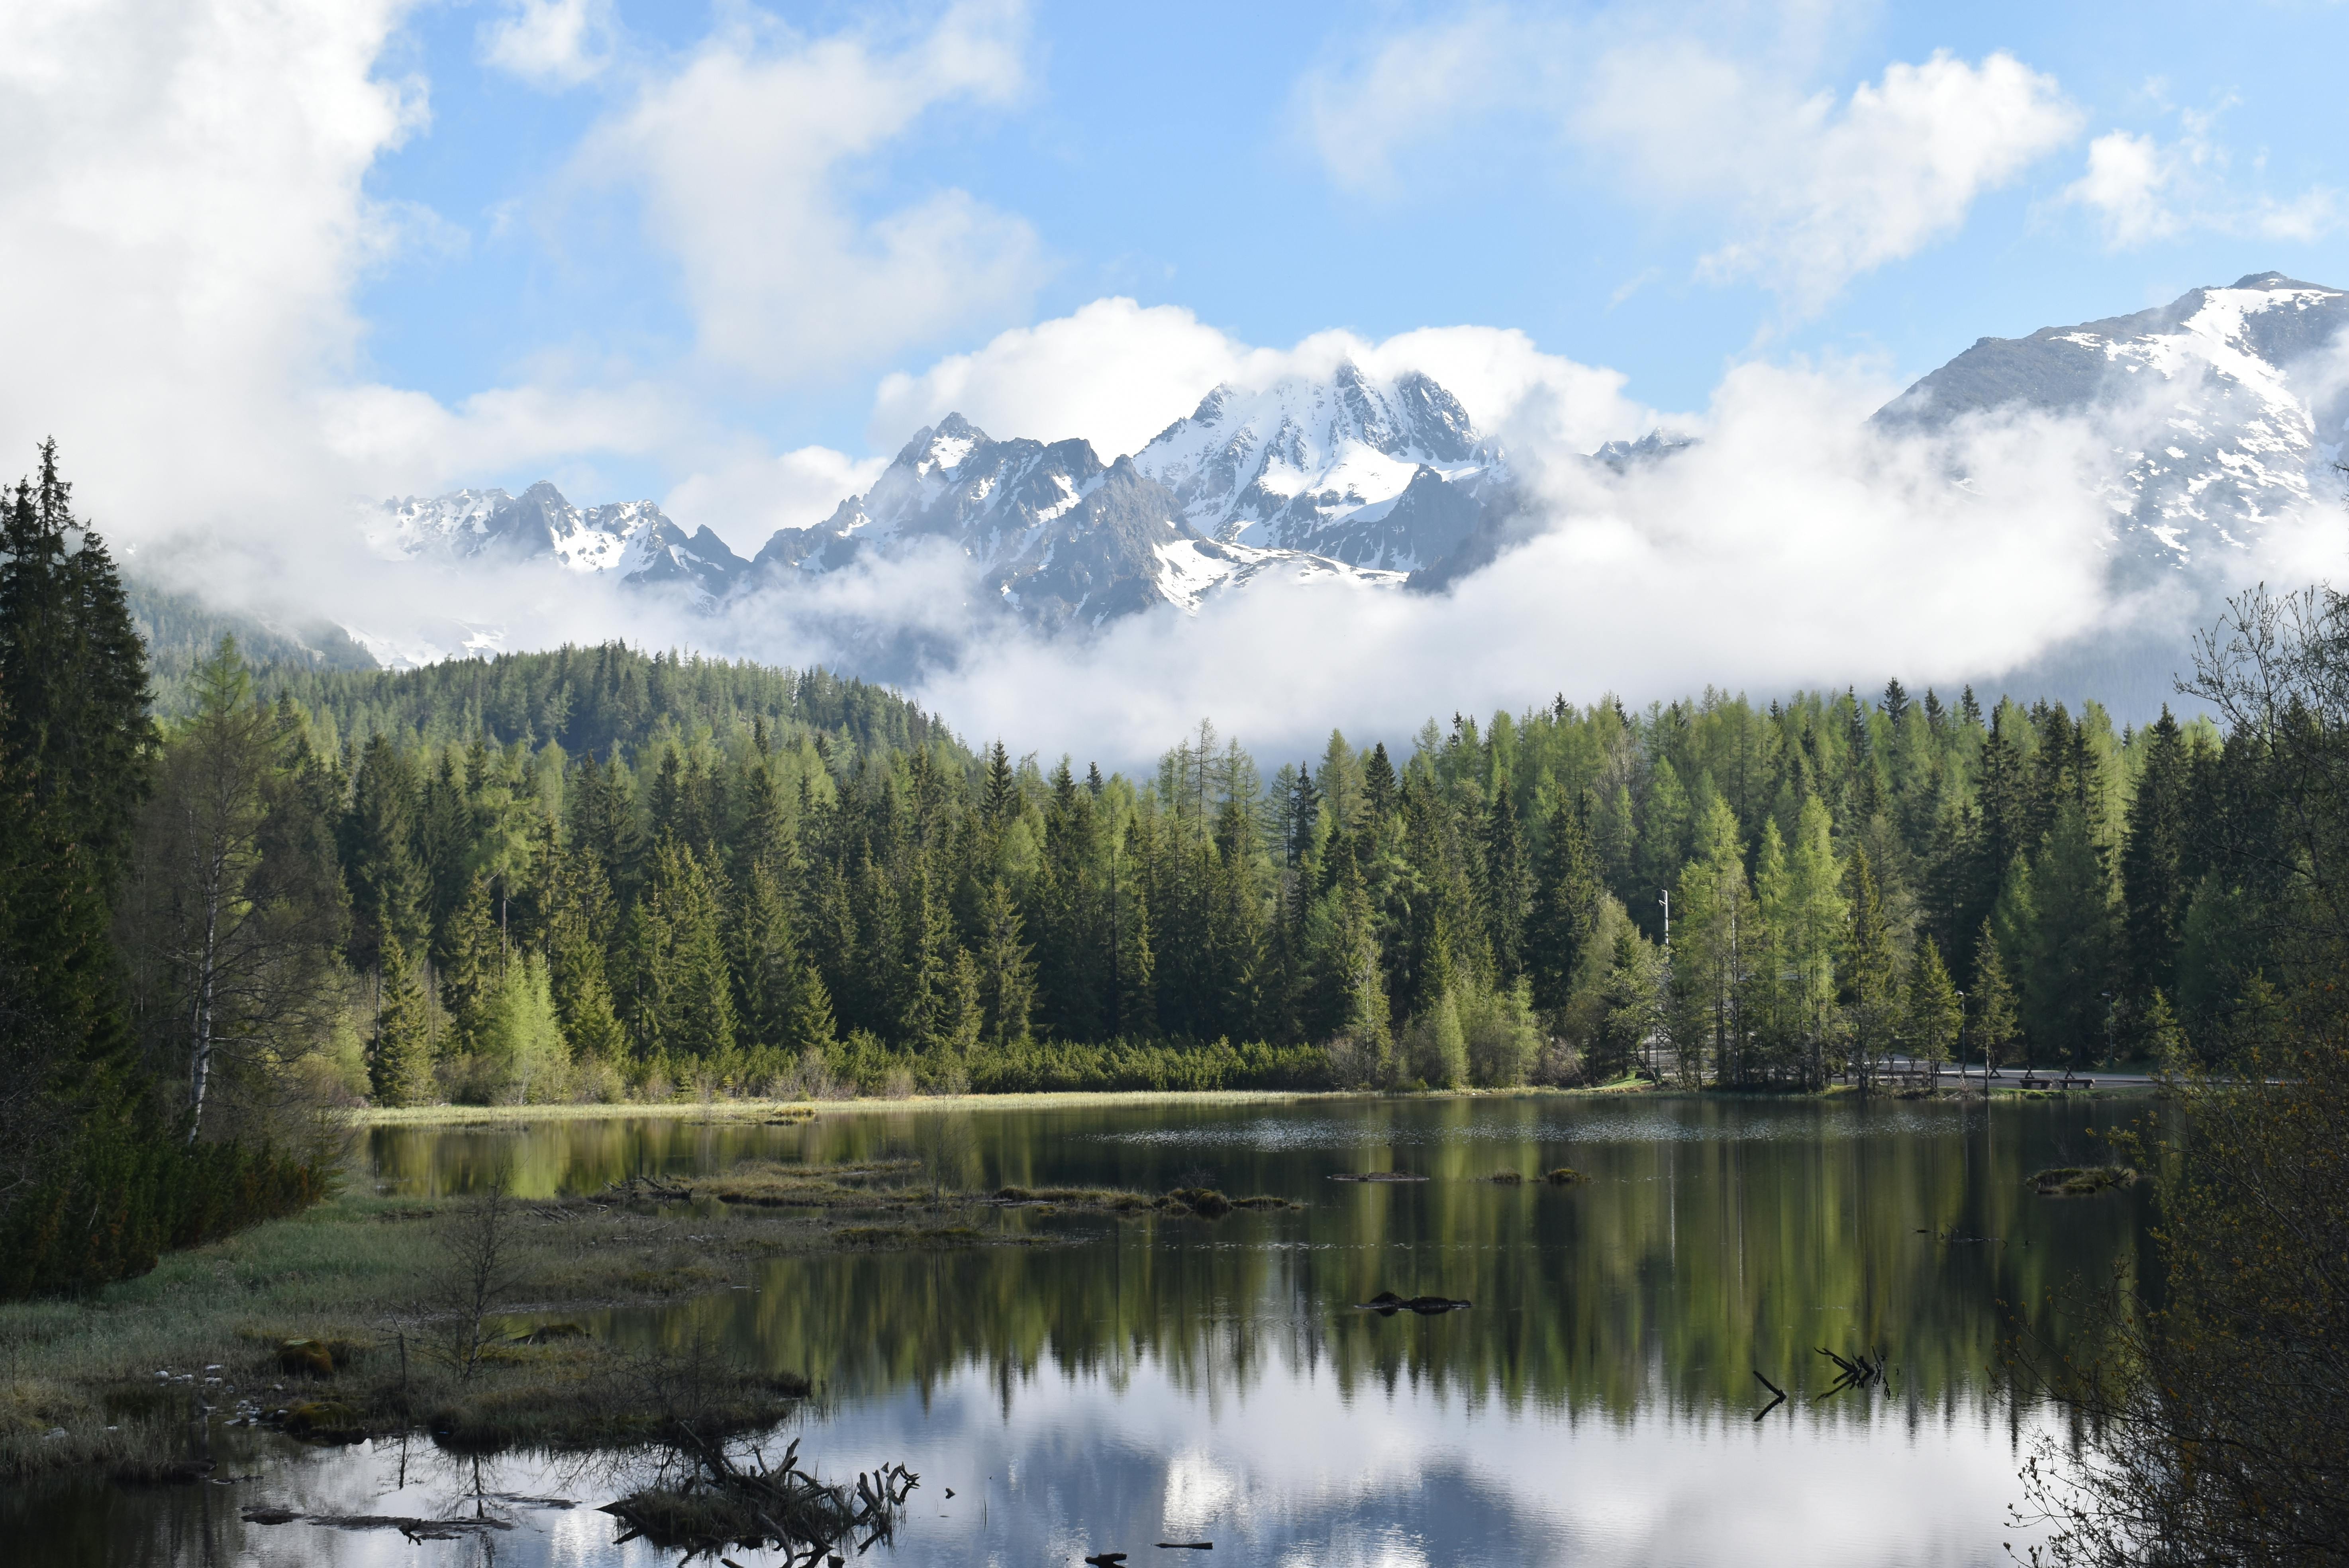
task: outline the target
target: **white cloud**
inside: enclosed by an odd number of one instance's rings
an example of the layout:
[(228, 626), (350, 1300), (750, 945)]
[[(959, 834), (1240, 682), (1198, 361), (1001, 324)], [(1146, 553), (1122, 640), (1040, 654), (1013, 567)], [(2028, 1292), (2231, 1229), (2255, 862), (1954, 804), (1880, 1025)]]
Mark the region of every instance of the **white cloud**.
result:
[(1643, 186), (1733, 202), (1742, 232), (1702, 260), (1700, 273), (1716, 278), (1755, 276), (1802, 313), (1818, 310), (1852, 279), (1957, 232), (1978, 198), (2012, 181), (2029, 165), (2072, 139), (2080, 119), (2053, 79), (1999, 52), (1974, 65), (1940, 52), (1920, 66), (1894, 62), (1876, 83), (1862, 82), (1840, 105), (1828, 93), (1803, 96), (1722, 58), (1685, 46), (1651, 53), (1621, 52), (1605, 62), (1578, 119), (1585, 138), (1617, 153)]
[(632, 104), (591, 132), (575, 162), (583, 181), (625, 181), (641, 192), (647, 237), (674, 258), (693, 311), (699, 349), (711, 362), (762, 380), (836, 372), (956, 326), (1020, 307), (1042, 273), (1041, 245), (1029, 224), (958, 190), (938, 190), (873, 218), (859, 211), (853, 175), (926, 113), (945, 105), (1004, 105), (1024, 87), (1024, 15), (1017, 5), (966, 0), (916, 36), (894, 44), (860, 33), (808, 38), (751, 13), (739, 13), (672, 74), (647, 83)]
[(1299, 105), (1309, 139), (1328, 171), (1341, 186), (1385, 192), (1396, 187), (1396, 158), (1423, 136), (1428, 127), (1458, 119), (1474, 104), (1492, 108), (1496, 83), (1504, 98), (1514, 95), (1527, 67), (1555, 55), (1562, 36), (1556, 29), (1487, 6), (1435, 24), (1408, 28), (1383, 36), (1366, 57), (1346, 67), (1326, 67), (1308, 72), (1299, 85)]
[(2165, 202), (2165, 191), (2174, 173), (2169, 162), (2152, 138), (2116, 130), (2096, 138), (2089, 147), (2086, 172), (2065, 190), (2065, 200), (2095, 209), (2104, 218), (2108, 242), (2116, 248), (2137, 244), (2176, 232), (2179, 222)]
[(869, 489), (887, 464), (884, 457), (855, 459), (830, 448), (808, 446), (773, 455), (750, 446), (730, 452), (673, 487), (662, 504), (665, 511), (688, 530), (708, 524), (744, 556), (753, 555), (779, 528), (803, 528), (825, 520), (843, 500)]
[(421, 85), (378, 76), (375, 62), (405, 8), (392, 0), (313, 6), (226, 0), (170, 7), (37, 0), (11, 7), (8, 48), (0, 55), (0, 335), (8, 366), (0, 378), (0, 461), (24, 463), (39, 436), (55, 433), (88, 507), (117, 539), (151, 537), (171, 525), (299, 506), (333, 469), (315, 441), (317, 392), (348, 379), (362, 330), (349, 296), (357, 278), (409, 236), (436, 232), (414, 208), (383, 211), (368, 201), (361, 182), (375, 160), (427, 123)]
[(1132, 452), (1191, 407), (1214, 385), (1243, 374), (1252, 352), (1180, 306), (1143, 307), (1128, 297), (1095, 300), (1067, 316), (1006, 331), (976, 351), (947, 356), (917, 375), (892, 373), (881, 382), (868, 429), (875, 448), (893, 449), (916, 428), (957, 410), (997, 437), (1083, 438), (1105, 456)]
[(1504, 438), (1588, 446), (1645, 428), (1648, 413), (1621, 398), (1622, 375), (1542, 353), (1522, 331), (1473, 326), (1427, 327), (1373, 343), (1341, 330), (1317, 334), (1284, 351), (1248, 346), (1176, 306), (1142, 307), (1131, 299), (1109, 297), (1039, 325), (1005, 332), (977, 351), (943, 359), (918, 375), (891, 375), (882, 382), (870, 427), (876, 448), (894, 449), (917, 427), (958, 411), (995, 436), (1088, 439), (1103, 458), (1135, 451), (1221, 382), (1258, 387), (1288, 375), (1324, 375), (1349, 357), (1374, 375), (1425, 372), (1458, 397), (1481, 428)]
[(1735, 242), (1708, 262), (1725, 270), (1755, 272), (1815, 306), (1850, 279), (1956, 231), (1979, 196), (2010, 183), (2027, 166), (2074, 138), (2079, 119), (2051, 77), (2032, 71), (2002, 52), (1976, 67), (1939, 53), (1922, 66), (1891, 65), (1879, 85), (1861, 84), (1840, 116), (1799, 116), (1799, 184), (1768, 192), (1754, 202), (1766, 228), (1762, 238)]
[(1351, 59), (1307, 72), (1296, 90), (1299, 120), (1325, 169), (1340, 186), (1376, 192), (1399, 190), (1405, 170), (1424, 183), (1451, 179), (1465, 129), (1482, 131), (1482, 144), (1578, 150), (1596, 177), (1615, 181), (1634, 201), (1718, 213), (1730, 236), (1702, 260), (1700, 273), (1715, 280), (1754, 276), (1802, 313), (1816, 310), (1854, 277), (1915, 253), (1960, 228), (1975, 202), (2077, 135), (2080, 119), (2054, 80), (2001, 52), (1972, 64), (1940, 52), (1920, 64), (1895, 62), (1844, 97), (1812, 88), (1835, 5), (1768, 11), (1762, 26), (1738, 6), (1713, 7), (1660, 30), (1643, 15), (1573, 20), (1499, 6), (1386, 35)]
[(535, 84), (553, 87), (574, 86), (600, 75), (611, 61), (616, 28), (611, 0), (507, 0), (506, 14), (481, 28), (480, 42), (484, 61)]
[(2180, 135), (2165, 144), (2150, 134), (2114, 129), (2091, 142), (2085, 172), (2064, 190), (2064, 200), (2097, 214), (2109, 250), (2131, 248), (2194, 230), (2306, 243), (2341, 229), (2349, 220), (2338, 191), (2316, 185), (2291, 198), (2239, 195), (2232, 188), (2230, 151), (2215, 135), (2218, 119), (2228, 105), (2214, 109), (2180, 113)]

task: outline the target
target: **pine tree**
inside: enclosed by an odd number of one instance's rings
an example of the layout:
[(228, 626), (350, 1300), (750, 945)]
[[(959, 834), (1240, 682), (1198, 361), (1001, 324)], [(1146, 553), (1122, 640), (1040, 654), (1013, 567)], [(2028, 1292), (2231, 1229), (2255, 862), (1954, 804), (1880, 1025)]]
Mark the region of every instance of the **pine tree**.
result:
[(1806, 795), (1801, 807), (1795, 841), (1790, 847), (1785, 909), (1764, 914), (1783, 937), (1796, 991), (1795, 1005), (1801, 1018), (1805, 1054), (1809, 1057), (1805, 1078), (1814, 1087), (1824, 1084), (1837, 1031), (1836, 1004), (1840, 986), (1840, 952), (1851, 914), (1832, 847), (1830, 817), (1817, 795)]
[(937, 1049), (950, 1029), (955, 999), (951, 993), (957, 951), (945, 903), (936, 896), (926, 856), (923, 861), (906, 884), (902, 926), (905, 942), (900, 1036), (921, 1052)]
[(1448, 988), (1438, 995), (1433, 1004), (1413, 1026), (1409, 1033), (1411, 1068), (1430, 1088), (1454, 1089), (1465, 1087), (1468, 1079), (1468, 1047), (1454, 995)]
[(1977, 962), (1972, 995), (1971, 1043), (1989, 1071), (1994, 1071), (2006, 1060), (2019, 1032), (2016, 1000), (1998, 937), (1987, 920), (1977, 939)]
[(1534, 880), (1534, 891), (1526, 932), (1525, 970), (1531, 980), (1535, 1005), (1548, 1011), (1565, 1007), (1585, 944), (1594, 929), (1603, 892), (1598, 864), (1591, 847), (1583, 810), (1571, 808), (1562, 794), (1553, 810)]
[(937, 1036), (938, 1047), (954, 1057), (967, 1057), (978, 1045), (988, 1024), (987, 1011), (982, 1000), (982, 982), (979, 968), (968, 949), (957, 947), (947, 980)]
[(2109, 996), (2114, 981), (2116, 913), (2112, 879), (2095, 838), (2090, 811), (2076, 799), (2061, 801), (2031, 878), (2037, 929), (2033, 934), (2031, 974), (2025, 990), (2033, 1044), (2079, 1068), (2106, 1054), (2114, 1023)]
[(351, 963), (362, 971), (379, 968), (387, 946), (396, 944), (411, 954), (419, 951), (429, 937), (426, 881), (416, 852), (416, 785), (410, 759), (379, 732), (369, 739), (356, 769), (351, 807), (339, 834), (345, 872), (352, 895)]
[(1516, 810), (1506, 779), (1502, 779), (1486, 804), (1483, 827), (1483, 880), (1479, 893), (1485, 911), (1485, 927), (1499, 980), (1504, 986), (1513, 986), (1526, 971), (1526, 925), (1535, 882), (1526, 861)]
[(783, 892), (767, 861), (753, 862), (743, 880), (732, 916), (731, 957), (735, 981), (739, 1041), (758, 1049), (796, 1055), (803, 1043), (794, 1037), (802, 990), (810, 981), (808, 959), (802, 953)]
[(1855, 848), (1847, 875), (1851, 923), (1847, 944), (1846, 993), (1853, 1027), (1854, 1067), (1863, 1086), (1871, 1082), (1877, 1061), (1891, 1053), (1901, 1010), (1898, 954), (1868, 856), (1864, 848)]
[(1672, 887), (1687, 857), (1691, 807), (1678, 773), (1668, 758), (1655, 763), (1634, 853), (1635, 885), (1625, 903), (1643, 928), (1661, 934), (1661, 897), (1663, 890)]
[(1023, 937), (1021, 919), (1002, 878), (992, 878), (980, 903), (978, 965), (981, 1001), (986, 1012), (986, 1038), (998, 1048), (1027, 1041), (1034, 996), (1034, 967)]
[(1936, 944), (1929, 938), (1922, 941), (1909, 990), (1909, 1007), (1902, 1034), (1909, 1056), (1919, 1061), (1937, 1065), (1951, 1060), (1956, 1051), (1962, 1020), (1962, 1004)]
[(626, 1035), (620, 1024), (607, 970), (609, 946), (617, 930), (618, 919), (600, 861), (574, 841), (559, 855), (547, 925), (548, 973), (552, 997), (574, 1059), (617, 1065), (626, 1056)]
[(1314, 779), (1309, 764), (1299, 764), (1295, 772), (1293, 784), (1287, 799), (1283, 837), (1287, 863), (1293, 868), (1304, 864), (1319, 847), (1321, 833), (1324, 796)]
[(443, 941), (436, 956), (441, 1003), (452, 1023), (452, 1048), (467, 1052), (481, 1049), (490, 1009), (503, 982), (505, 966), (503, 947), (492, 915), (488, 878), (477, 872), (471, 880), (462, 899), (444, 926)]
[(1021, 807), (1017, 778), (1003, 743), (999, 739), (991, 746), (987, 755), (982, 806), (983, 818), (989, 830), (999, 835), (1007, 830)]
[(705, 1071), (721, 1077), (732, 1070), (737, 1032), (731, 981), (722, 931), (720, 891), (691, 850), (671, 840), (656, 851), (653, 881), (634, 917), (636, 932), (631, 956), (639, 995), (636, 1023), (640, 1052), (665, 1057), (678, 1071)]
[[(71, 1279), (49, 1275), (48, 1285), (93, 1284), (118, 1272), (101, 1232), (118, 1211), (151, 1204), (153, 1178), (125, 1177), (109, 1153), (161, 1136), (122, 998), (120, 961), (110, 934), (138, 814), (152, 779), (156, 732), (146, 713), (146, 661), (110, 557), (98, 535), (74, 517), (53, 442), (45, 442), (38, 481), (0, 494), (0, 1292), (30, 1287), (56, 1251), (36, 1245), (18, 1217), (49, 1236), (67, 1207), (83, 1213)], [(122, 1266), (133, 1266), (142, 1243), (133, 1242)]]
[(2187, 897), (2181, 862), (2186, 834), (2188, 762), (2182, 733), (2165, 705), (2159, 720), (2145, 732), (2146, 758), (2127, 814), (2119, 869), (2123, 898), (2122, 944), (2127, 994), (2137, 1008), (2146, 1008), (2156, 992), (2174, 988)]
[(396, 1107), (427, 1103), (432, 1099), (432, 1045), (429, 999), (420, 965), (412, 960), (397, 935), (387, 938), (378, 954), (379, 976), (376, 1021), (368, 1054), (369, 1078), (374, 1098), (378, 1104)]
[(1383, 823), (1392, 816), (1398, 802), (1399, 793), (1396, 775), (1383, 741), (1377, 743), (1362, 769), (1363, 804), (1368, 817), (1372, 823)]
[(1137, 882), (1121, 891), (1114, 914), (1113, 1005), (1109, 1031), (1111, 1037), (1131, 1039), (1156, 1037), (1160, 1031), (1157, 999), (1156, 964), (1150, 906), (1143, 885)]

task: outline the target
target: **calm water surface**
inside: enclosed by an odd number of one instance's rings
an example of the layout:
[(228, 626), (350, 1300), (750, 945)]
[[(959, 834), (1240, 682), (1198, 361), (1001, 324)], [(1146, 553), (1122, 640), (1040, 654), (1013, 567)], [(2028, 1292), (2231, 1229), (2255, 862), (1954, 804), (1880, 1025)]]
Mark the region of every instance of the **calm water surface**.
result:
[[(2098, 1158), (2089, 1132), (2139, 1114), (2131, 1104), (1855, 1103), (1713, 1099), (1335, 1101), (838, 1113), (804, 1127), (697, 1127), (661, 1118), (497, 1130), (378, 1130), (368, 1149), (374, 1180), (408, 1191), (460, 1191), (505, 1164), (532, 1194), (595, 1190), (626, 1173), (719, 1171), (742, 1160), (916, 1155), (947, 1185), (1207, 1185), (1296, 1198), (1304, 1210), (1203, 1221), (988, 1214), (1007, 1234), (1048, 1229), (1071, 1243), (775, 1261), (754, 1289), (594, 1320), (598, 1334), (634, 1347), (717, 1342), (748, 1363), (809, 1373), (823, 1397), (787, 1429), (827, 1475), (902, 1460), (924, 1478), (887, 1564), (1072, 1564), (1096, 1552), (1204, 1564), (1961, 1564), (2007, 1563), (2019, 1450), (2046, 1418), (2007, 1399), (1992, 1370), (2014, 1316), (2060, 1344), (2067, 1328), (2051, 1291), (2146, 1261), (2147, 1193), (2052, 1202), (2028, 1191), (2030, 1171)], [(607, 1461), (450, 1459), (415, 1440), (318, 1454), (264, 1436), (225, 1466), (259, 1476), (234, 1487), (50, 1494), (5, 1509), (61, 1563), (638, 1564), (668, 1562), (591, 1509), (624, 1486)], [(394, 1533), (242, 1523), (254, 1503), (396, 1515), (496, 1511), (516, 1526), (477, 1542), (411, 1544)], [(1885, 1354), (1889, 1387), (1817, 1401), (1835, 1372), (1816, 1347)], [(1430, 1319), (1350, 1310), (1381, 1289), (1469, 1298), (1471, 1310)], [(1485, 1178), (1568, 1164), (1591, 1178), (1575, 1187), (1497, 1186)], [(1332, 1173), (1388, 1170), (1427, 1175), (1412, 1184), (1339, 1184)], [(1796, 1396), (1763, 1421), (1756, 1369)], [(1213, 1540), (1214, 1556), (1159, 1554), (1154, 1542)]]

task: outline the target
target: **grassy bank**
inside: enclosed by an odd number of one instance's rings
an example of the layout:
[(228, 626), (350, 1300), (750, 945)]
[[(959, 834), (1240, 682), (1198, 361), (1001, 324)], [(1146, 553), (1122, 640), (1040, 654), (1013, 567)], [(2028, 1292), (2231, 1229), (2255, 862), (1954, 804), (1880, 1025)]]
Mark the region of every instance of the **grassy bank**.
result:
[[(437, 1201), (346, 1192), (298, 1216), (264, 1224), (222, 1243), (168, 1255), (153, 1272), (80, 1298), (0, 1304), (0, 1475), (25, 1476), (87, 1465), (131, 1480), (181, 1478), (222, 1426), (267, 1424), (321, 1440), (415, 1430), (452, 1447), (601, 1447), (635, 1440), (672, 1418), (720, 1427), (773, 1420), (808, 1387), (803, 1378), (751, 1378), (685, 1353), (650, 1363), (602, 1345), (564, 1315), (749, 1285), (763, 1260), (795, 1253), (1023, 1243), (1027, 1238), (978, 1197), (924, 1187), (910, 1161), (827, 1167), (754, 1168), (725, 1179), (758, 1187), (753, 1202), (725, 1203), (709, 1182), (647, 1183), (552, 1202), (508, 1200), (491, 1222), (479, 1200)], [(469, 1285), (485, 1230), (496, 1240), (485, 1289)]]
[[(818, 1100), (757, 1098), (477, 1106), (446, 1105), (358, 1109), (349, 1113), (353, 1126), (447, 1126), (640, 1117), (688, 1119), (751, 1123), (804, 1119), (815, 1114), (884, 1114), (958, 1109), (1009, 1109), (1076, 1106), (1279, 1103), (1366, 1097), (1334, 1091), (1241, 1090), (1065, 1091), (917, 1096), (901, 1099), (869, 1097)], [(1494, 1093), (1551, 1093), (1580, 1091), (1526, 1090)]]

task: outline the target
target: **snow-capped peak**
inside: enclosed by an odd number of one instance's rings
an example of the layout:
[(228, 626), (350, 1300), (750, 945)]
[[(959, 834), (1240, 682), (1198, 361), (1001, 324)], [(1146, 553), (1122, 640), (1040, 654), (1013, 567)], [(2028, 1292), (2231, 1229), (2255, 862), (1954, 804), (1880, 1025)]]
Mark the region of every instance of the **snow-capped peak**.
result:
[(1292, 375), (1256, 390), (1220, 385), (1136, 455), (1136, 467), (1175, 494), (1186, 524), (1207, 538), (1260, 548), (1301, 550), (1365, 567), (1407, 570), (1437, 558), (1457, 542), (1449, 516), (1431, 531), (1393, 516), (1421, 475), (1452, 485), (1473, 481), (1495, 469), (1498, 455), (1483, 449), (1464, 407), (1438, 383), (1415, 370), (1390, 378), (1372, 377), (1349, 359), (1325, 378)]

